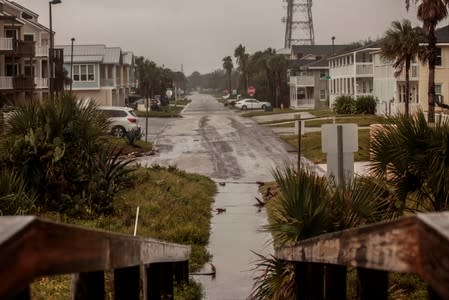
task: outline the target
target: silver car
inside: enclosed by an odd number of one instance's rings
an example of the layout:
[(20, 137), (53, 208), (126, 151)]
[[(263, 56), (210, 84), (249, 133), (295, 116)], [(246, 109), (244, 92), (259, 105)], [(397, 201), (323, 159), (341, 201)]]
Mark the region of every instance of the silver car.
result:
[(235, 107), (242, 110), (253, 109), (266, 109), (264, 108), (269, 107), (272, 105), (268, 102), (260, 101), (256, 99), (250, 98), (246, 98), (248, 99), (239, 100), (241, 101), (236, 102)]

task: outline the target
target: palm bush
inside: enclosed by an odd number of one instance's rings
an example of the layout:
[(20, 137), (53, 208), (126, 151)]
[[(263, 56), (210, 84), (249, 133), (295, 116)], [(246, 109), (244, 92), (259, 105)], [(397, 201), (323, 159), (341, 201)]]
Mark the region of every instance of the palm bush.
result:
[[(283, 169), (274, 171), (274, 177), (279, 188), (279, 196), (269, 204), (269, 224), (264, 228), (271, 233), (276, 247), (292, 244), (321, 234), (345, 229), (389, 218), (393, 216), (390, 212), (391, 202), (388, 190), (380, 183), (375, 180), (363, 178), (357, 178), (341, 186), (330, 185), (326, 178), (317, 175), (308, 170), (301, 170), (298, 175), (290, 166)], [(252, 293), (253, 299), (293, 299), (289, 297), (282, 297), (287, 294), (294, 295), (292, 282), (300, 274), (295, 274), (294, 264), (279, 261), (272, 257), (259, 256), (256, 269), (260, 271), (260, 275), (256, 279)]]
[(358, 97), (355, 103), (356, 113), (361, 114), (375, 114), (376, 112), (376, 99), (372, 96), (361, 96), (359, 97)]
[(338, 114), (352, 114), (356, 112), (356, 102), (353, 97), (349, 96), (340, 96), (335, 99), (335, 100), (333, 104), (333, 110)]
[(371, 142), (371, 170), (374, 176), (380, 179), (387, 180), (392, 192), (396, 197), (396, 206), (400, 213), (420, 211), (436, 211), (445, 210), (449, 208), (449, 156), (449, 122), (441, 120), (435, 124), (429, 125), (423, 113), (423, 111), (411, 117), (403, 115), (387, 118), (386, 124), (382, 129), (377, 131)]
[(35, 207), (36, 195), (27, 192), (26, 189), (25, 183), (20, 176), (19, 176), (14, 172), (12, 172), (4, 168), (0, 169), (0, 215), (22, 215), (32, 213)]
[(126, 131), (124, 137), (128, 145), (135, 146), (137, 146), (136, 143), (139, 139), (140, 140), (143, 135), (140, 129), (134, 129), (133, 127), (133, 129)]
[[(4, 138), (0, 143), (0, 160), (5, 167), (16, 172), (24, 181), (29, 191), (34, 192), (38, 195), (37, 205), (46, 209), (68, 212), (72, 214), (91, 212), (100, 212), (109, 206), (111, 190), (102, 181), (112, 181), (106, 176), (117, 176), (117, 180), (122, 177), (120, 172), (116, 173), (105, 173), (103, 168), (107, 165), (103, 160), (108, 147), (108, 122), (104, 115), (96, 109), (95, 104), (79, 101), (71, 94), (62, 94), (52, 100), (48, 99), (42, 102), (30, 101), (16, 109), (8, 121), (8, 128)], [(114, 163), (116, 158), (111, 158)]]

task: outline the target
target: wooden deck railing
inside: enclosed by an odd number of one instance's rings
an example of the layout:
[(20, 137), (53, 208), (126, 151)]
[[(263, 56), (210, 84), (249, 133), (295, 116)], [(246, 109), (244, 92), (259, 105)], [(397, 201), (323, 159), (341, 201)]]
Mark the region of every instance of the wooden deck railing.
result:
[[(140, 299), (142, 280), (144, 299), (161, 299), (161, 295), (173, 295), (173, 281), (183, 282), (188, 280), (188, 261), (190, 253), (190, 246), (178, 245), (147, 238), (135, 237), (45, 221), (34, 217), (0, 217), (0, 299), (30, 299), (30, 284), (35, 278), (63, 274), (75, 274), (72, 284), (72, 293), (73, 299), (104, 299), (105, 290), (104, 271), (113, 271), (114, 299)], [(141, 273), (141, 265), (145, 271)]]
[(276, 256), (281, 259), (295, 263), (299, 299), (346, 299), (346, 281), (347, 267), (356, 267), (358, 276), (357, 299), (387, 299), (388, 279), (388, 272), (415, 273), (429, 285), (429, 294), (431, 299), (449, 299), (449, 212), (421, 214), (386, 223), (381, 223), (323, 235), (303, 241), (295, 245), (276, 249)]

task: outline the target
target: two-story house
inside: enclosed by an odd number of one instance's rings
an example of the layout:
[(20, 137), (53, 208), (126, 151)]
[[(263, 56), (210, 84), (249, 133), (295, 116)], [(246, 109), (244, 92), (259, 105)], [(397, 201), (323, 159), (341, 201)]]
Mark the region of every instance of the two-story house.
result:
[(129, 95), (130, 89), (135, 86), (134, 65), (134, 57), (132, 52), (122, 52), (121, 48), (117, 47), (107, 47), (104, 45), (74, 45), (73, 50), (73, 57), (71, 54), (71, 45), (56, 46), (64, 50), (64, 67), (68, 75), (72, 80), (72, 90), (74, 94), (81, 98), (94, 100), (98, 104), (103, 105), (124, 106)]
[(373, 43), (373, 44), (356, 48), (351, 50), (346, 50), (337, 54), (332, 56), (328, 59), (329, 63), (329, 74), (330, 78), (329, 85), (330, 93), (329, 106), (332, 107), (333, 103), (338, 96), (344, 95), (348, 95), (356, 98), (363, 95), (373, 95), (374, 91), (374, 73), (373, 52), (380, 50), (378, 43)]
[(0, 93), (12, 104), (16, 104), (22, 102), (29, 97), (40, 97), (45, 96), (48, 92), (48, 47), (50, 38), (49, 29), (38, 22), (38, 15), (26, 8), (14, 2), (5, 0), (0, 0)]
[[(445, 26), (436, 30), (435, 33), (437, 41), (436, 43), (437, 49), (437, 55), (435, 69), (435, 94), (440, 97), (441, 101), (446, 104), (449, 104), (449, 26)], [(429, 74), (428, 69), (428, 64), (425, 62), (421, 62), (419, 66), (419, 102), (424, 111), (428, 111), (428, 78)], [(436, 105), (436, 111), (440, 110)]]
[[(393, 66), (393, 62), (383, 58), (380, 50), (372, 53), (373, 57), (373, 94), (378, 100), (377, 109), (376, 107), (377, 114), (382, 114), (387, 115), (405, 112), (406, 89), (405, 85), (405, 66), (399, 77), (394, 76), (396, 71)], [(414, 58), (411, 64), (409, 75), (409, 111), (412, 112), (416, 111), (420, 108), (419, 103), (419, 72), (417, 60)]]
[(328, 106), (329, 94), (329, 66), (327, 58), (334, 53), (346, 48), (346, 45), (300, 45), (292, 47), (291, 51), (289, 71), (290, 101), (290, 107), (298, 109), (315, 109)]

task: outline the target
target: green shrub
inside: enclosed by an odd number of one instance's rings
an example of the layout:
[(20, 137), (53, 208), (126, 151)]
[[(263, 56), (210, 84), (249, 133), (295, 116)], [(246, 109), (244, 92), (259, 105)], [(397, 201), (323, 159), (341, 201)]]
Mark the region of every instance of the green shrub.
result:
[(177, 285), (174, 288), (174, 299), (187, 300), (199, 300), (203, 299), (203, 293), (201, 284), (200, 284), (193, 280), (189, 280), (191, 281), (187, 284)]
[(0, 169), (0, 215), (21, 215), (28, 214), (32, 213), (34, 208), (34, 204), (36, 200), (36, 195), (26, 192), (26, 187), (24, 181), (16, 173), (5, 168)]
[(376, 112), (376, 99), (372, 96), (362, 96), (358, 97), (355, 104), (356, 108), (356, 113), (361, 114), (375, 114)]
[(333, 110), (338, 114), (352, 114), (356, 112), (356, 101), (350, 96), (340, 96), (335, 99), (335, 100), (333, 104)]
[(136, 143), (143, 135), (143, 134), (140, 129), (136, 129), (134, 128), (128, 131), (125, 131), (125, 133), (124, 137), (128, 145), (135, 146), (137, 146)]

